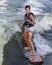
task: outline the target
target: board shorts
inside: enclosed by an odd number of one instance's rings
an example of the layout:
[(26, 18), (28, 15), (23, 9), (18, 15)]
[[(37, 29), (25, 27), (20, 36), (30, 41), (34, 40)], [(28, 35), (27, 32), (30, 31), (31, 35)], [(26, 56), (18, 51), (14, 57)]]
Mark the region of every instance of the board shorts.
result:
[(34, 33), (34, 29), (33, 31), (34, 26), (30, 27), (25, 27), (25, 31), (24, 31), (27, 35), (28, 33), (29, 32)]

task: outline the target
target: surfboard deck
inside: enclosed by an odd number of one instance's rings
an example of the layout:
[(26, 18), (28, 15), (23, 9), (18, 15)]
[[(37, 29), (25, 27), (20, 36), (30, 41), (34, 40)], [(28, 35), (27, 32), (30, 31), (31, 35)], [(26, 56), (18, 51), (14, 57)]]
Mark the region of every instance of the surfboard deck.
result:
[(28, 47), (24, 47), (24, 53), (25, 58), (28, 58), (30, 62), (36, 63), (37, 62), (43, 62), (43, 59), (37, 52), (35, 56), (31, 56), (32, 54), (32, 50), (28, 51), (25, 50), (25, 48), (26, 48)]

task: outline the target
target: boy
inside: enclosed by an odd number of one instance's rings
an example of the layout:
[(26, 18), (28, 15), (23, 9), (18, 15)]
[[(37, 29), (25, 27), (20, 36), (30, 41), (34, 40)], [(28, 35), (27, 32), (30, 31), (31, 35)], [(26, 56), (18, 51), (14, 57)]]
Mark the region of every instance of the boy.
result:
[(24, 17), (25, 22), (23, 24), (25, 27), (24, 36), (24, 40), (28, 47), (26, 49), (27, 51), (32, 49), (32, 55), (33, 57), (36, 53), (35, 49), (34, 48), (33, 42), (32, 42), (33, 30), (31, 28), (34, 26), (35, 22), (34, 18), (34, 14), (30, 12), (30, 6), (28, 5), (26, 5), (25, 8), (26, 13)]

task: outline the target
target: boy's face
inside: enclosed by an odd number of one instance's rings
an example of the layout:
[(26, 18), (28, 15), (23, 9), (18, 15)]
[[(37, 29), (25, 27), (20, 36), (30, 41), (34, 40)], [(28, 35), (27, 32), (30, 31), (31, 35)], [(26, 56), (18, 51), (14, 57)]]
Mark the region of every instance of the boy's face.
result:
[(25, 9), (25, 10), (28, 15), (30, 13), (30, 9), (28, 8)]

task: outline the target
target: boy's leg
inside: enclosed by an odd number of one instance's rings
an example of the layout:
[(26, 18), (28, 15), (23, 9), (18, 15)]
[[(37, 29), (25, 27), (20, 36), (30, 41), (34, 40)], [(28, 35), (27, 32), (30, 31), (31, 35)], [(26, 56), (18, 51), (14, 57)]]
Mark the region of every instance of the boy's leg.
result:
[(28, 41), (28, 33), (26, 32), (24, 32), (24, 40), (28, 47), (26, 49), (27, 51), (31, 49), (31, 47)]
[(33, 33), (31, 32), (29, 32), (28, 35), (28, 40), (31, 46), (32, 50), (32, 55), (35, 55), (36, 53), (35, 48), (34, 50), (34, 46), (32, 40)]

